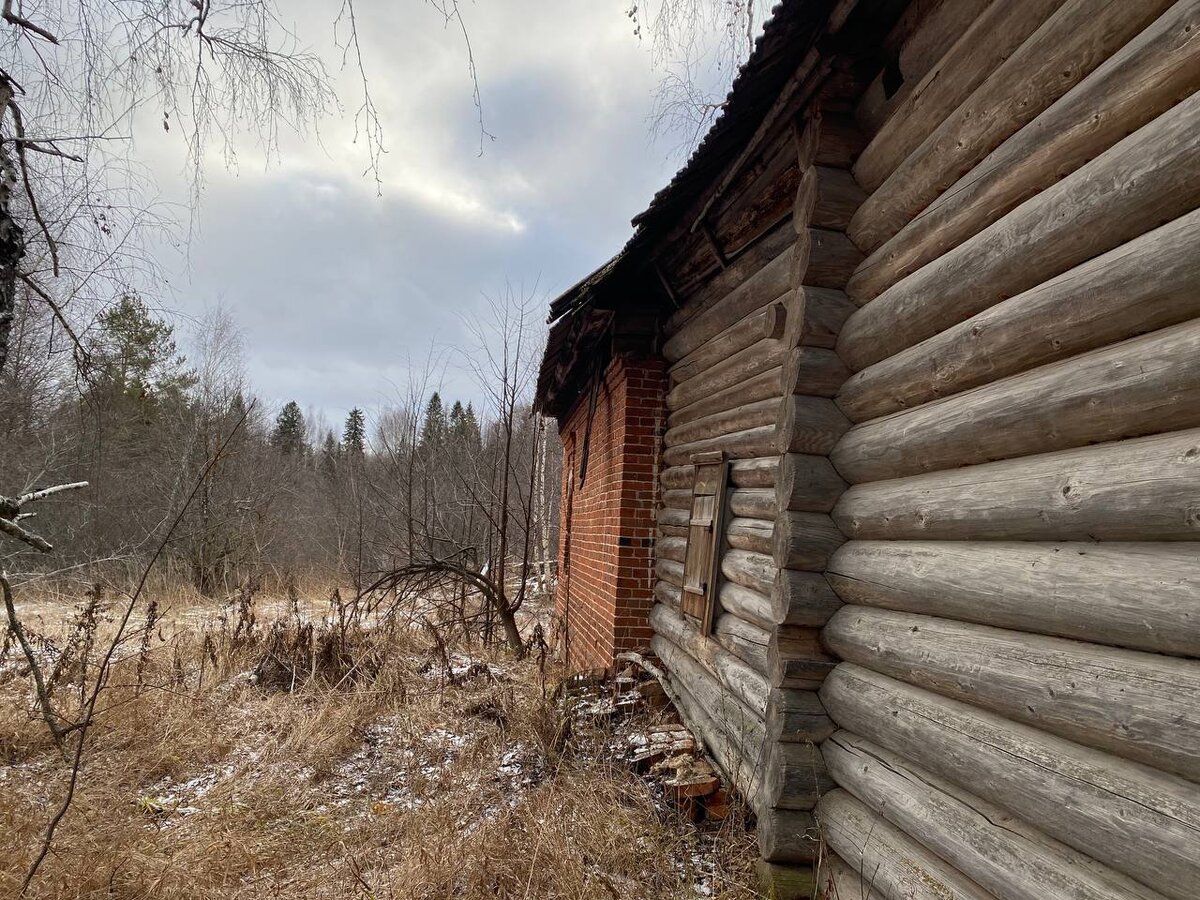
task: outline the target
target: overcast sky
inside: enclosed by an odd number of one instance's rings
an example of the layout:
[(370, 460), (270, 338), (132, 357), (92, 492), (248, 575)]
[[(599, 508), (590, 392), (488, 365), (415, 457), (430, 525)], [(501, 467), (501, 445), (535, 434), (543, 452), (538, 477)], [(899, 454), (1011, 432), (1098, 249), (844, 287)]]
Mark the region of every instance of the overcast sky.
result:
[[(483, 155), (463, 41), (423, 0), (359, 0), (360, 39), (386, 136), (380, 196), (371, 177), (364, 177), (365, 148), (354, 142), (352, 116), (327, 119), (320, 124), (321, 141), (286, 139), (277, 162), (265, 166), (261, 152), (244, 149), (234, 170), (223, 165), (214, 147), (189, 260), (163, 251), (182, 325), (218, 301), (231, 308), (244, 333), (249, 376), (257, 393), (273, 407), (291, 398), (322, 411), (336, 424), (353, 405), (372, 410), (398, 396), (407, 381), (409, 360), (423, 368), (430, 348), (469, 345), (462, 319), (480, 308), (481, 296), (500, 293), (507, 282), (550, 299), (617, 252), (631, 233), (629, 222), (681, 164), (677, 137), (651, 141), (649, 118), (656, 79), (647, 46), (634, 36), (625, 0), (565, 0), (549, 5), (521, 0), (485, 0), (463, 7), (479, 75), (486, 127), (496, 140), (484, 140)], [(283, 6), (308, 42), (332, 58), (330, 4), (324, 0), (288, 0)], [(169, 196), (184, 185), (182, 148), (174, 134), (159, 134), (140, 148)], [(473, 397), (470, 376), (450, 357), (443, 376), (447, 395)], [(338, 76), (346, 102), (354, 103), (353, 78)]]

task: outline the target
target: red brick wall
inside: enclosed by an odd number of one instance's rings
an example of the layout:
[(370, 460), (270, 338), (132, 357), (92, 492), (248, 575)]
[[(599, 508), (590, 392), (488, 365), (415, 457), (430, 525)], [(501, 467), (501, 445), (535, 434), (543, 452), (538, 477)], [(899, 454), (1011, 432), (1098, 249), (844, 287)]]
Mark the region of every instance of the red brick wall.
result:
[(609, 365), (596, 392), (585, 478), (580, 486), (580, 462), (589, 420), (589, 392), (584, 390), (570, 414), (559, 425), (564, 446), (558, 588), (556, 603), (565, 655), (574, 668), (610, 667), (615, 653), (647, 647), (651, 634), (648, 618), (652, 603), (658, 455), (665, 422), (666, 365), (662, 360), (630, 360), (617, 357)]

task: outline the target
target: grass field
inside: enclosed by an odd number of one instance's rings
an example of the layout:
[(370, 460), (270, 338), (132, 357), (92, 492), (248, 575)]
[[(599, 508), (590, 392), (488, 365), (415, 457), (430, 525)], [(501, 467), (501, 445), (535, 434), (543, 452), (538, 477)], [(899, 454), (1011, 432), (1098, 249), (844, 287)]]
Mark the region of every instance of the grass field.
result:
[[(147, 628), (144, 610), (136, 613), (96, 707), (72, 803), (26, 896), (33, 898), (496, 898), (744, 898), (752, 896), (755, 844), (737, 812), (722, 823), (698, 826), (683, 818), (621, 759), (621, 739), (612, 724), (585, 723), (565, 713), (554, 692), (565, 673), (541, 657), (521, 660), (457, 641), (443, 651), (425, 630), (355, 623), (342, 629), (316, 619), (321, 602), (296, 615), (296, 606), (257, 597), (255, 623), (247, 630), (245, 610), (175, 603), (171, 613)], [(0, 897), (17, 896), (68, 789), (72, 769), (38, 714), (27, 665), (10, 639), (0, 669)], [(73, 722), (121, 605), (100, 602), (90, 620), (69, 597), (38, 598), (24, 607), (59, 713)]]

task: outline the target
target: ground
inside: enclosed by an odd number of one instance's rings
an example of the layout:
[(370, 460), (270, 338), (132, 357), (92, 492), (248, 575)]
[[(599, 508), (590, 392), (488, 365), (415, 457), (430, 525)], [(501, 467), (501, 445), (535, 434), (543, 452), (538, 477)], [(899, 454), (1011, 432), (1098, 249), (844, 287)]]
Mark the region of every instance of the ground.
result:
[[(26, 896), (33, 898), (656, 898), (753, 896), (755, 843), (736, 807), (724, 821), (694, 824), (628, 763), (629, 735), (652, 723), (580, 714), (561, 699), (564, 673), (540, 653), (520, 661), (503, 651), (457, 642), (440, 649), (426, 628), (374, 627), (319, 625), (320, 605), (257, 600), (256, 622), (247, 636), (245, 610), (190, 605), (133, 634), (121, 647), (89, 737), (73, 801)], [(31, 680), (16, 647), (8, 646), (0, 670), (0, 897), (16, 896), (66, 791), (71, 767), (55, 747), (32, 699)], [(120, 604), (104, 600), (89, 655), (70, 645), (71, 615), (54, 617), (75, 605), (60, 597), (25, 605), (45, 670), (59, 669), (54, 700), (65, 714), (78, 707), (80, 683), (88, 684)]]

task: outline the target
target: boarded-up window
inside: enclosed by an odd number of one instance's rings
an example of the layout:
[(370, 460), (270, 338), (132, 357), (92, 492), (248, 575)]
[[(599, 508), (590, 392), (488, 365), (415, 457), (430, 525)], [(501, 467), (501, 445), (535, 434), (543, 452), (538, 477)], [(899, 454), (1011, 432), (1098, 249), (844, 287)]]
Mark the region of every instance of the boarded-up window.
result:
[(704, 635), (711, 633), (713, 621), (723, 531), (727, 489), (727, 464), (722, 453), (697, 455), (693, 460), (695, 471), (687, 547), (685, 556), (682, 601), (684, 613), (700, 621)]

